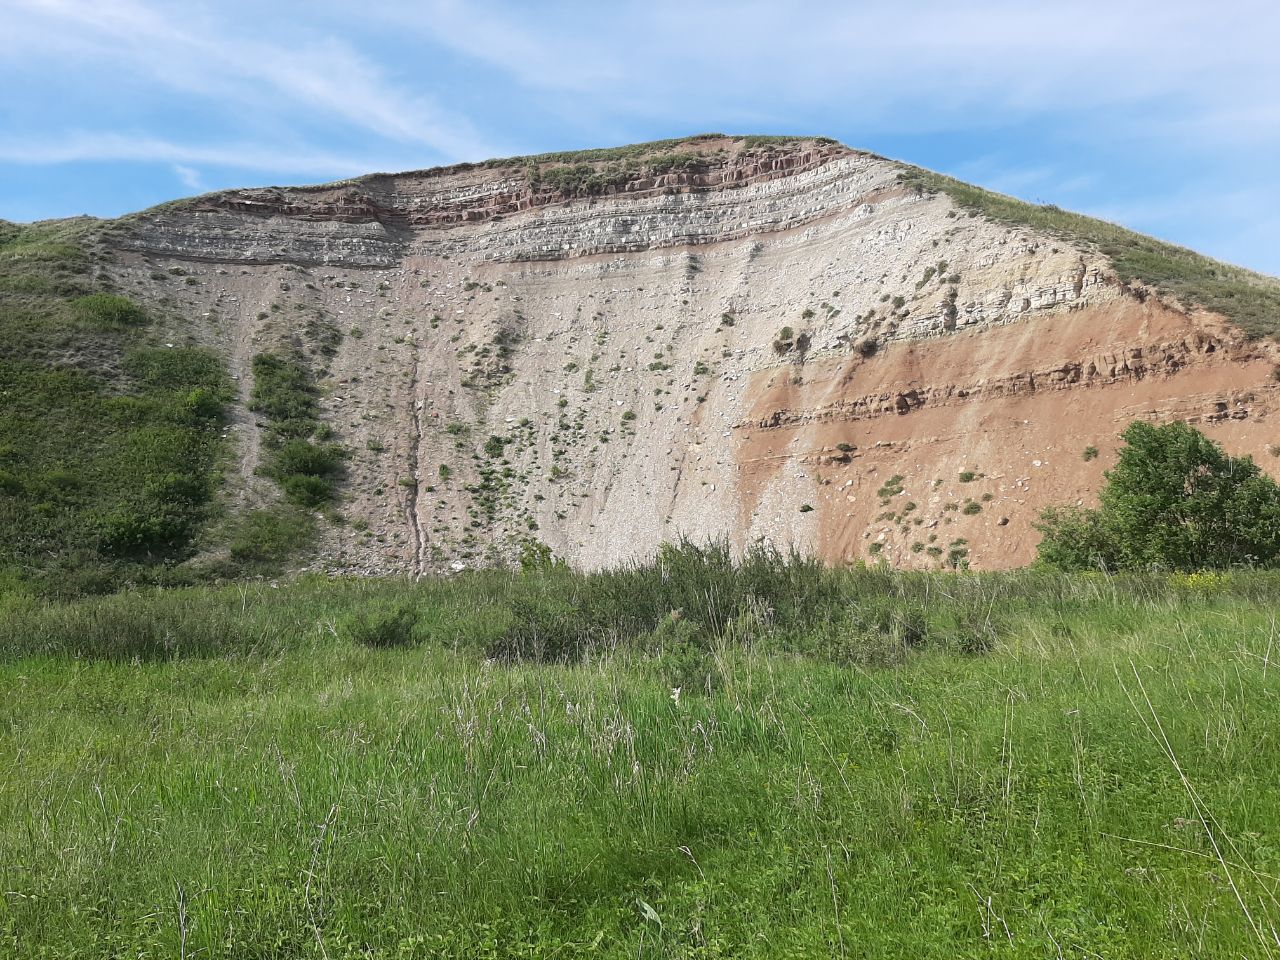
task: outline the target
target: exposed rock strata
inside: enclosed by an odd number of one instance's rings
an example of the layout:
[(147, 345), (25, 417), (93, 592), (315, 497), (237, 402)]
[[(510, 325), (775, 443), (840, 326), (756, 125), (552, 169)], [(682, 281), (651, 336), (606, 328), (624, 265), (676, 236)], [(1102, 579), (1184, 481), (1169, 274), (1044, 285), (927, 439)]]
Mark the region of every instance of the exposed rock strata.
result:
[[(1118, 284), (1105, 258), (1056, 238), (968, 216), (943, 196), (920, 195), (902, 185), (897, 164), (822, 141), (748, 149), (742, 141), (702, 139), (679, 147), (703, 158), (687, 169), (652, 175), (642, 166), (598, 196), (574, 196), (540, 185), (549, 164), (509, 163), (374, 177), (319, 187), (229, 191), (129, 217), (116, 234), (119, 282), (201, 319), (197, 336), (224, 349), (247, 392), (249, 357), (283, 341), (308, 349), (322, 326), (345, 336), (334, 357), (314, 357), (324, 376), (326, 416), (353, 455), (343, 511), (353, 523), (327, 527), (323, 568), (427, 572), (512, 558), (523, 538), (536, 537), (586, 567), (618, 563), (679, 535), (800, 545), (834, 560), (883, 556), (905, 565), (936, 566), (938, 551), (961, 539), (975, 566), (1008, 566), (1033, 556), (1035, 515), (1046, 502), (1086, 502), (1094, 495), (1124, 423), (1135, 417), (1183, 417), (1274, 471), (1275, 357), (1267, 346), (1245, 343), (1218, 318), (1186, 312)], [(237, 420), (249, 498), (265, 495), (249, 475), (257, 445), (251, 418)], [(500, 457), (483, 449), (490, 435), (505, 440)], [(902, 493), (876, 494), (896, 474)]]

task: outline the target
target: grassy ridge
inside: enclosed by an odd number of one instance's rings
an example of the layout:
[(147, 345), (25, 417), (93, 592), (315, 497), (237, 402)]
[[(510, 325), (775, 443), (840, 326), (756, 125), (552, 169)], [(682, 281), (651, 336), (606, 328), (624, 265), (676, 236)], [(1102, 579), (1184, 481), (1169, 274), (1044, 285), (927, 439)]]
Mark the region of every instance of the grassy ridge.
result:
[(745, 150), (791, 145), (807, 140), (822, 143), (835, 143), (828, 138), (751, 135), (740, 137), (709, 133), (691, 136), (605, 148), (554, 152), (537, 155), (489, 160), (480, 165), (487, 168), (521, 166), (532, 190), (546, 189), (568, 196), (595, 196), (623, 186), (639, 177), (659, 175), (675, 171), (704, 172), (709, 159), (686, 148), (692, 143), (733, 143), (740, 139)]
[(784, 146), (807, 140), (823, 143), (835, 143), (830, 138), (781, 135), (746, 135), (741, 137), (717, 133), (707, 133), (689, 136), (603, 148), (550, 152), (542, 154), (492, 159), (484, 162), (480, 166), (493, 167), (521, 164), (568, 164), (637, 161), (654, 155), (673, 154), (678, 147), (694, 142), (732, 141), (741, 139), (746, 150), (770, 146)]
[[(1276, 639), (1273, 575), (1128, 578), (811, 571), (801, 563), (772, 564), (789, 607), (731, 587), (711, 558), (685, 553), (617, 579), (577, 577), (558, 570), (423, 583), (301, 581), (283, 586), (171, 591), (40, 607), (10, 599), (0, 640), (0, 766), (17, 774), (0, 780), (0, 952), (8, 956), (401, 957), (1264, 956), (1256, 931), (1280, 919), (1273, 896), (1280, 852), (1280, 714), (1267, 656)], [(149, 642), (85, 660), (77, 642), (149, 630)], [(579, 615), (578, 643), (550, 652), (558, 611)], [(408, 633), (368, 631), (369, 612), (410, 613)], [(958, 624), (987, 623), (984, 655), (966, 654)], [(11, 652), (15, 634), (33, 638), (27, 656)]]
[(1030, 227), (1097, 250), (1109, 258), (1122, 282), (1140, 282), (1181, 303), (1199, 306), (1227, 317), (1250, 337), (1280, 336), (1280, 280), (1208, 258), (1191, 250), (1151, 238), (1114, 224), (1061, 209), (1053, 205), (1034, 205), (919, 168), (908, 168), (899, 179), (925, 192), (944, 192), (964, 209), (996, 221)]

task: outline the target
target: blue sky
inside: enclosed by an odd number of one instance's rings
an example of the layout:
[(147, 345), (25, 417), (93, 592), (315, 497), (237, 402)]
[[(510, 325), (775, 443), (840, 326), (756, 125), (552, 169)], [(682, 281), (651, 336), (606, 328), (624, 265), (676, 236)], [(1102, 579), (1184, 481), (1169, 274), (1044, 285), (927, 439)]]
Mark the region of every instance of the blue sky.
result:
[(367, 1), (0, 0), (0, 217), (19, 221), (76, 214), (116, 215), (172, 198), (229, 186), (308, 182), (498, 156), (624, 143), (701, 132), (818, 133), (1028, 199), (1094, 214), (1256, 269), (1280, 275), (1280, 4), (1258, 0), (1040, 3), (1035, 0), (898, 0), (894, 2), (555, 2)]

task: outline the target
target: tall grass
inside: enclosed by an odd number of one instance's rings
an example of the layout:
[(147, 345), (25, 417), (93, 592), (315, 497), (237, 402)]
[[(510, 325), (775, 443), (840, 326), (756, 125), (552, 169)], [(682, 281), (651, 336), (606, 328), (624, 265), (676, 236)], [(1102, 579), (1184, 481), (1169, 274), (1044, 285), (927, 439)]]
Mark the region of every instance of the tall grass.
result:
[(486, 570), (425, 581), (305, 578), (283, 583), (245, 583), (213, 588), (150, 589), (61, 603), (18, 595), (0, 607), (0, 657), (58, 656), (129, 661), (285, 652), (335, 638), (379, 647), (430, 644), (505, 661), (573, 663), (619, 648), (708, 651), (725, 640), (763, 644), (771, 650), (810, 655), (841, 663), (898, 662), (910, 649), (928, 647), (979, 653), (1030, 617), (1111, 616), (1118, 624), (1143, 617), (1152, 607), (1185, 602), (1198, 594), (1186, 583), (1211, 583), (1213, 591), (1248, 601), (1280, 596), (1280, 573), (1251, 572), (1188, 580), (1159, 575), (1119, 577), (1062, 574), (1036, 570), (962, 576), (872, 568), (829, 568), (802, 556), (755, 549), (736, 563), (727, 545), (684, 543), (666, 546), (653, 559), (586, 575), (560, 566), (520, 573)]
[[(617, 575), (477, 575), (443, 583), (321, 581), (156, 593), (5, 610), (0, 707), (0, 955), (11, 957), (393, 958), (416, 957), (1266, 957), (1275, 952), (1280, 814), (1274, 577), (1242, 575), (1174, 579), (832, 572), (774, 557), (775, 585), (689, 550)], [(351, 625), (380, 611), (393, 638), (407, 617), (408, 645), (372, 644)], [(562, 606), (593, 611), (554, 657), (542, 639), (559, 629)], [(907, 651), (866, 657), (839, 653), (838, 638)], [(974, 631), (989, 623), (983, 656), (967, 655), (951, 638)], [(680, 683), (692, 647), (705, 682)], [(912, 626), (885, 620), (899, 608), (923, 619)], [(509, 662), (486, 656), (499, 643)]]

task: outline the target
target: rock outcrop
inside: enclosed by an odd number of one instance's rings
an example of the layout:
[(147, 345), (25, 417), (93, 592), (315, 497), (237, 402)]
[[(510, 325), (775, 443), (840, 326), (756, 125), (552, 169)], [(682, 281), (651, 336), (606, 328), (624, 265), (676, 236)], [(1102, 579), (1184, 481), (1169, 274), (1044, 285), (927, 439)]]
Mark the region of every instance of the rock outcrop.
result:
[[(109, 232), (117, 283), (198, 320), (190, 334), (224, 351), (247, 394), (252, 355), (285, 342), (313, 356), (328, 421), (352, 455), (342, 510), (349, 523), (328, 525), (319, 565), (330, 570), (427, 572), (511, 560), (524, 540), (535, 537), (572, 562), (589, 567), (620, 563), (681, 535), (800, 546), (835, 561), (884, 557), (903, 565), (932, 566), (959, 555), (984, 568), (1024, 563), (1034, 555), (1036, 515), (1047, 502), (1087, 502), (1094, 496), (1124, 424), (1135, 417), (1184, 417), (1275, 472), (1276, 357), (1270, 345), (1247, 341), (1219, 317), (1185, 309), (1118, 280), (1106, 256), (1063, 238), (985, 219), (903, 181), (903, 166), (826, 141), (704, 137), (655, 150), (502, 161), (308, 187), (230, 191), (175, 203), (125, 219)], [(243, 414), (236, 426), (246, 497), (271, 496), (253, 477), (259, 428)]]

